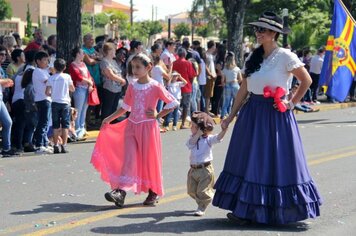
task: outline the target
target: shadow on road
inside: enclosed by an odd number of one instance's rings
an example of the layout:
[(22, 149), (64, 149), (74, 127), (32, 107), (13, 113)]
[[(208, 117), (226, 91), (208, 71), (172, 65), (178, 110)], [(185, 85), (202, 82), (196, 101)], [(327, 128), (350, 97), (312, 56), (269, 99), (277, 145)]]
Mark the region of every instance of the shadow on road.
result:
[[(297, 123), (300, 124), (304, 124), (315, 123), (319, 122), (329, 120), (327, 119), (316, 119), (314, 120), (298, 120)], [(319, 124), (321, 123), (317, 123)]]
[[(130, 223), (126, 225), (119, 226), (96, 227), (91, 229), (91, 232), (101, 234), (126, 234), (149, 233), (174, 233), (178, 234), (211, 231), (231, 230), (250, 231), (267, 231), (290, 232), (302, 232), (309, 229), (309, 225), (303, 222), (279, 226), (271, 226), (259, 224), (254, 224), (246, 226), (237, 226), (227, 219), (211, 219), (196, 217), (193, 216), (193, 212), (187, 211), (174, 211), (171, 212), (139, 214), (121, 215), (117, 218), (132, 218), (133, 222), (137, 222), (137, 219), (146, 219), (149, 221), (142, 223)], [(175, 221), (174, 220), (179, 217), (186, 217), (191, 215), (193, 220)], [(171, 222), (160, 222), (165, 219)]]
[[(15, 215), (20, 215), (37, 214), (45, 212), (67, 213), (92, 212), (98, 212), (121, 209), (113, 205), (111, 206), (101, 206), (89, 205), (77, 203), (73, 203), (63, 202), (64, 203), (43, 204), (39, 205), (39, 207), (35, 209), (26, 211), (23, 211), (13, 212), (10, 214)], [(140, 206), (145, 207), (141, 204), (127, 204), (124, 208), (136, 207)]]

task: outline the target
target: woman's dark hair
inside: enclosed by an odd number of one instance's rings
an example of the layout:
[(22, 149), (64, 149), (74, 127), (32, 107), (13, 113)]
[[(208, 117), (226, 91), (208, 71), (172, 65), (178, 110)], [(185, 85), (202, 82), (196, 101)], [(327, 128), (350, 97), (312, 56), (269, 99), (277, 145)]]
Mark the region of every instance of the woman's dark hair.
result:
[[(264, 49), (262, 45), (261, 45), (253, 51), (249, 59), (246, 61), (245, 66), (245, 77), (248, 77), (255, 72), (259, 70), (263, 61)], [(277, 41), (280, 34), (278, 33), (276, 33), (275, 37), (275, 41)]]
[(32, 68), (28, 68), (30, 69), (27, 69), (24, 73), (22, 78), (21, 85), (22, 88), (26, 88), (28, 84), (32, 83), (32, 77), (34, 69)]
[(72, 55), (73, 59), (75, 59), (77, 54), (80, 52), (81, 48), (78, 46), (77, 46), (73, 48), (71, 52), (71, 57)]
[(151, 52), (153, 53), (157, 50), (162, 48), (161, 44), (156, 43), (152, 45), (151, 48)]
[(23, 50), (21, 49), (14, 49), (11, 53), (11, 58), (16, 64), (18, 61), (18, 57), (21, 57), (21, 55), (23, 52)]
[(253, 51), (249, 59), (246, 61), (245, 66), (245, 76), (248, 77), (253, 73), (259, 70), (263, 61), (264, 47), (261, 45)]

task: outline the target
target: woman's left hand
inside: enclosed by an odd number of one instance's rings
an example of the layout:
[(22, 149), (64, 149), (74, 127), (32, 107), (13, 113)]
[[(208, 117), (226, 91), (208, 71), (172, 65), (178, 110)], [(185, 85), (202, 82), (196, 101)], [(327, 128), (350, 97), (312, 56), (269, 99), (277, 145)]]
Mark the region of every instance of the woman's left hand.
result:
[(94, 86), (89, 86), (88, 88), (89, 92), (92, 92), (94, 88), (92, 87)]
[(147, 109), (146, 112), (147, 119), (148, 118), (156, 119), (158, 114), (156, 110), (157, 109)]

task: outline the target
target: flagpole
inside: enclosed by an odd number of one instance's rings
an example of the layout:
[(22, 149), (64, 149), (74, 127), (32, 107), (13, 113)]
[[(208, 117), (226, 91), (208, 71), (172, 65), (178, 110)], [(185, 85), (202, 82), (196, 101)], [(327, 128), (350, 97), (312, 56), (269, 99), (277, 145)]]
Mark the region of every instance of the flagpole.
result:
[(346, 7), (342, 1), (343, 0), (337, 0), (335, 1), (339, 1), (339, 2), (344, 9), (346, 13), (350, 18), (353, 22), (355, 25), (356, 23), (356, 22)]

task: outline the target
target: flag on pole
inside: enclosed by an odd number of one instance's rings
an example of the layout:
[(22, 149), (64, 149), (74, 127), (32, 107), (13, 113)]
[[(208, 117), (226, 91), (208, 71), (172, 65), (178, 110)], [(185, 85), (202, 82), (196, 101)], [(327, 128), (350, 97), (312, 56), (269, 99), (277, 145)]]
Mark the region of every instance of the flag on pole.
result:
[(326, 47), (326, 51), (319, 83), (320, 86), (328, 86), (326, 94), (331, 97), (339, 101), (344, 101), (348, 94), (352, 82), (356, 72), (356, 42), (355, 21), (344, 5), (341, 0), (334, 0), (334, 8), (331, 27)]

